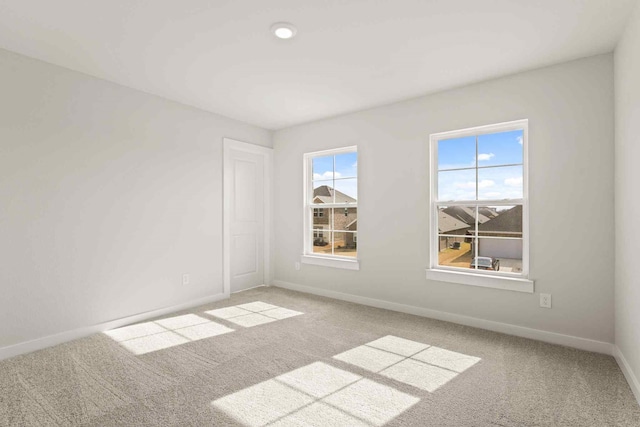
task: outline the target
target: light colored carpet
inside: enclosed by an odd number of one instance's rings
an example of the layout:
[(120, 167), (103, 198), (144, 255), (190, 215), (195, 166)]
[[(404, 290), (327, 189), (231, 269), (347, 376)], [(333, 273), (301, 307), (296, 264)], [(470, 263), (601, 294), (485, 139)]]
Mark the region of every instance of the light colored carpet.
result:
[(273, 288), (259, 288), (234, 295), (230, 299), (0, 362), (0, 426), (222, 426), (231, 425), (316, 426), (640, 426), (640, 409), (615, 361), (611, 357), (404, 314)]

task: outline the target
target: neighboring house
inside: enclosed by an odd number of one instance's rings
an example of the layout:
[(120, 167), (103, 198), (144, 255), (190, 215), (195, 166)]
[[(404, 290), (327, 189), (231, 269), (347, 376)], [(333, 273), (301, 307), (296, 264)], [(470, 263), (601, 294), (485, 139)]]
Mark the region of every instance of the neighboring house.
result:
[[(355, 246), (357, 239), (352, 233), (340, 233), (340, 230), (357, 231), (346, 228), (351, 225), (357, 227), (357, 208), (353, 208), (314, 208), (313, 215), (313, 234), (314, 242), (330, 242), (330, 234), (324, 230), (335, 230), (337, 233), (334, 239), (337, 246), (346, 246), (351, 245)], [(336, 203), (357, 203), (356, 199), (345, 194), (326, 185), (314, 189), (313, 204)]]
[(464, 241), (464, 235), (466, 235), (470, 225), (448, 214), (444, 210), (440, 210), (438, 217), (438, 234), (461, 235), (461, 238), (442, 236), (439, 239), (439, 251), (446, 249), (455, 242), (460, 242)]
[[(475, 228), (475, 212), (473, 208), (461, 206), (450, 206), (442, 210), (447, 214)], [(490, 218), (486, 216), (481, 212), (479, 212), (478, 219), (479, 224), (482, 224), (490, 220)]]
[(489, 207), (479, 207), (479, 213), (490, 219), (492, 219), (498, 216), (498, 213), (495, 208)]
[(354, 231), (354, 233), (348, 233), (346, 236), (346, 247), (349, 248), (354, 248), (354, 250), (357, 246), (357, 218), (350, 223), (346, 225), (345, 229), (350, 231)]
[[(478, 237), (511, 237), (522, 238), (522, 206), (520, 205), (502, 212), (498, 212), (498, 216), (478, 226)], [(492, 239), (479, 239), (478, 255), (500, 258), (522, 259), (522, 240)]]

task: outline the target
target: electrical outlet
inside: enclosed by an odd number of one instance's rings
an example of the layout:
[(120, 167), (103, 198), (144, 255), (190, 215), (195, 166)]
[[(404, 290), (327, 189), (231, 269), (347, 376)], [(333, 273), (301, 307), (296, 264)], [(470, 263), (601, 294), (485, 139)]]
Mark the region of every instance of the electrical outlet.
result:
[(552, 306), (552, 295), (550, 294), (545, 294), (541, 293), (540, 296), (540, 307), (547, 308), (551, 308)]
[(183, 285), (187, 285), (189, 284), (190, 280), (189, 274), (183, 274), (182, 277), (182, 283)]
[(300, 262), (295, 262), (295, 270), (298, 270), (296, 271), (300, 270), (301, 267)]

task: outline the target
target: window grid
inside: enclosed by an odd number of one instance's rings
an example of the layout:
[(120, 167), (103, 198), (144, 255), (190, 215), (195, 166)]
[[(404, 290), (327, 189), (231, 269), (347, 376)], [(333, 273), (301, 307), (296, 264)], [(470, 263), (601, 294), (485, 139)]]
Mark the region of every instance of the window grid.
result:
[[(432, 208), (431, 212), (432, 236), (437, 236), (432, 242), (431, 268), (459, 271), (468, 270), (463, 268), (440, 265), (438, 257), (440, 237), (453, 238), (470, 238), (473, 248), (473, 255), (476, 259), (479, 255), (479, 241), (484, 240), (522, 241), (522, 273), (489, 272), (479, 269), (477, 263), (473, 269), (474, 273), (493, 274), (503, 276), (528, 277), (528, 252), (527, 171), (527, 154), (528, 124), (526, 120), (515, 122), (484, 127), (456, 132), (449, 132), (431, 136), (431, 156), (432, 179)], [(511, 163), (483, 166), (479, 166), (479, 138), (483, 135), (505, 132), (511, 130), (521, 130), (523, 134), (522, 141), (523, 156), (521, 163)], [(485, 169), (503, 168), (517, 166), (522, 167), (523, 193), (523, 198), (495, 200), (480, 199), (480, 182), (479, 171)], [(521, 237), (495, 236), (481, 236), (479, 226), (480, 207), (493, 207), (494, 206), (522, 206), (523, 212)], [(467, 137), (472, 135), (475, 140), (475, 158), (473, 167), (447, 168), (440, 169), (438, 163), (438, 143), (443, 140), (457, 138)], [(475, 170), (475, 200), (439, 200), (438, 185), (439, 172)], [(471, 236), (440, 233), (438, 229), (438, 215), (441, 207), (460, 206), (473, 208), (474, 214), (473, 232)]]
[[(347, 209), (355, 209), (357, 218), (357, 201), (350, 203), (336, 203), (336, 182), (349, 180), (358, 182), (357, 171), (355, 176), (349, 175), (348, 176), (336, 177), (336, 157), (341, 154), (352, 153), (357, 153), (357, 147), (347, 147), (347, 148), (316, 153), (310, 153), (305, 155), (305, 164), (307, 172), (306, 201), (307, 207), (305, 217), (305, 224), (308, 222), (311, 227), (305, 225), (305, 235), (311, 235), (310, 241), (305, 242), (305, 254), (316, 256), (329, 256), (338, 259), (354, 259), (354, 257), (337, 254), (334, 242), (336, 241), (336, 233), (342, 233), (345, 237), (345, 245), (347, 236), (353, 236), (352, 241), (354, 245), (357, 241), (357, 231), (343, 230), (336, 230), (336, 225), (335, 220), (337, 215), (341, 215), (343, 210), (348, 213)], [(330, 247), (330, 254), (324, 253), (322, 254), (315, 252), (313, 247), (316, 237), (314, 218), (320, 218), (324, 215), (316, 215), (316, 211), (322, 211), (326, 209), (330, 212), (329, 219), (328, 228), (323, 228), (323, 234), (328, 235)], [(314, 179), (313, 174), (313, 159), (321, 157), (328, 157), (332, 156), (332, 170), (331, 179)], [(314, 196), (315, 184), (319, 182), (326, 183), (331, 183), (332, 195), (332, 201), (329, 203), (314, 203)]]

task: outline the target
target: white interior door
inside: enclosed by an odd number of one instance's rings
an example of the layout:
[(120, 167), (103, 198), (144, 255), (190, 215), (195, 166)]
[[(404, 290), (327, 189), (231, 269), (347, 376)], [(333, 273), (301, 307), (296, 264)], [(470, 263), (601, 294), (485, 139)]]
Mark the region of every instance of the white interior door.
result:
[(227, 247), (229, 251), (230, 258), (228, 266), (229, 270), (230, 291), (235, 292), (261, 285), (265, 283), (265, 276), (264, 253), (265, 249), (264, 232), (265, 223), (264, 206), (265, 159), (263, 155), (245, 151), (237, 148), (228, 147), (226, 154), (226, 167), (230, 169), (225, 172), (225, 176), (229, 181), (225, 187), (229, 192), (228, 196), (229, 240)]

